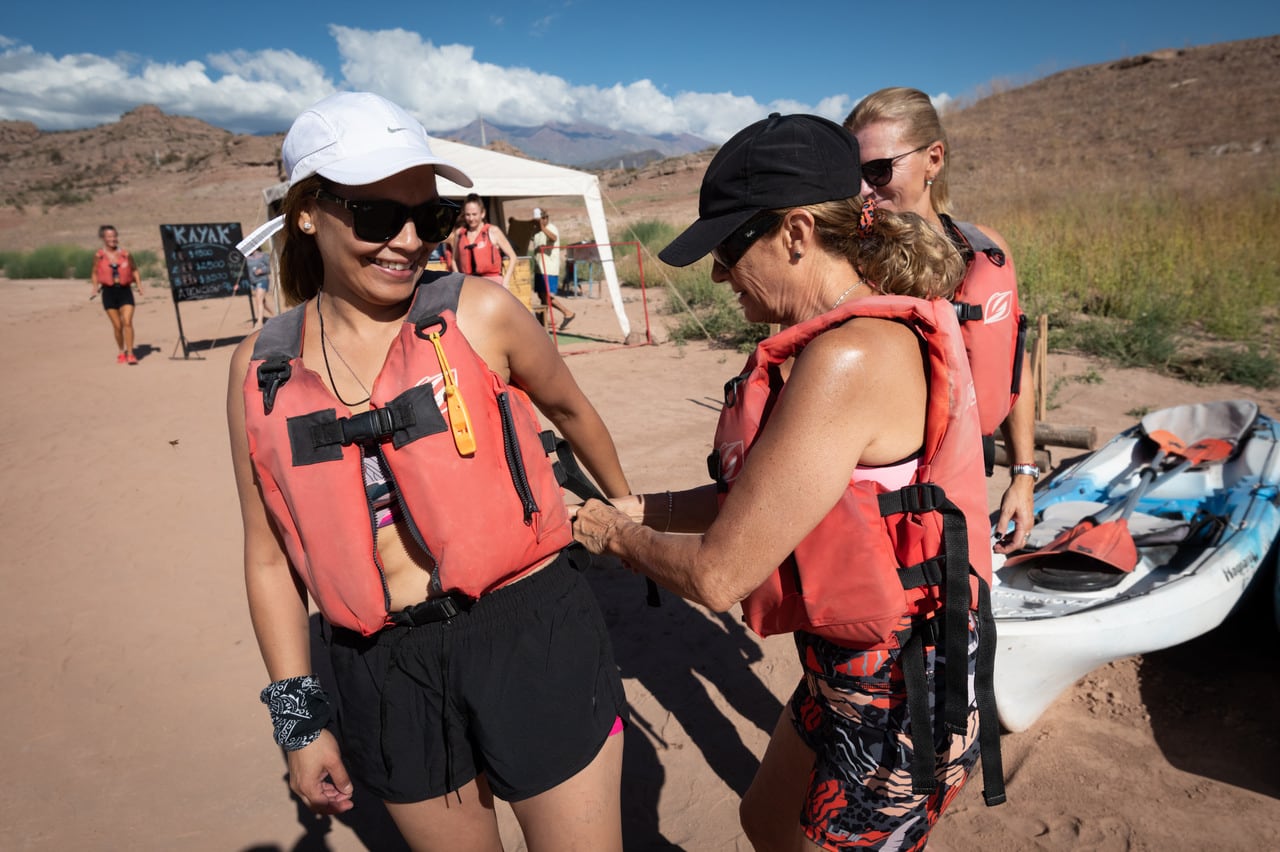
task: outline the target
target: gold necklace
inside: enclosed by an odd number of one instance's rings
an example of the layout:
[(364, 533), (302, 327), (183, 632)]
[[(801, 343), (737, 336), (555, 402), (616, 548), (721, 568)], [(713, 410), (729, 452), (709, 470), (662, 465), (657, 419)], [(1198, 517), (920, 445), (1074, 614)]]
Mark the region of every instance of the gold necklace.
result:
[[(322, 291), (317, 293), (317, 309), (322, 341), (322, 354), (330, 384), (337, 399), (349, 408), (364, 404), (371, 400), (371, 393), (361, 380), (359, 376), (327, 337), (321, 305)], [(343, 398), (337, 388), (331, 369), (327, 353), (327, 347), (332, 347), (342, 364), (346, 367), (357, 383), (366, 394), (364, 399), (354, 402), (349, 402)]]

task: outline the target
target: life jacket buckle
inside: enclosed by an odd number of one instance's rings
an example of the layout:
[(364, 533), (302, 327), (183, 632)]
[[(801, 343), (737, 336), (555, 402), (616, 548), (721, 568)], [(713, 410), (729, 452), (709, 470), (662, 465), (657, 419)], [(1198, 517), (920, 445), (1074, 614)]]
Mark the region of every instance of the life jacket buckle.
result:
[(259, 365), (257, 372), (258, 384), (263, 396), (264, 415), (269, 415), (273, 409), (277, 391), (290, 379), (292, 368), (287, 359), (268, 359)]

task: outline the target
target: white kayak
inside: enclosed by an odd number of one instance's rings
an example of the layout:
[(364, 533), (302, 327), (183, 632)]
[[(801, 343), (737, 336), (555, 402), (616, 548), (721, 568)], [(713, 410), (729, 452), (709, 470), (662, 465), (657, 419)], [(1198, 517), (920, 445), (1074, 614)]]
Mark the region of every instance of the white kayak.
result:
[[(1026, 549), (1007, 560), (997, 554), (991, 599), (998, 637), (994, 686), (1000, 721), (1010, 732), (1028, 729), (1061, 693), (1096, 667), (1117, 659), (1170, 647), (1196, 637), (1220, 625), (1242, 599), (1269, 556), (1274, 559), (1280, 527), (1280, 425), (1247, 400), (1175, 407), (1155, 412), (1087, 456), (1058, 471), (1036, 490), (1036, 520)], [(1131, 539), (1137, 562), (1129, 571), (1092, 560), (1088, 544), (1067, 555), (1060, 545), (1090, 517), (1112, 513), (1128, 497), (1123, 530), (1117, 521), (1102, 521), (1112, 538)], [(1161, 477), (1157, 466), (1175, 457), (1162, 452), (1176, 433), (1172, 446), (1189, 446), (1205, 438), (1231, 441), (1220, 459), (1190, 466), (1190, 457)]]

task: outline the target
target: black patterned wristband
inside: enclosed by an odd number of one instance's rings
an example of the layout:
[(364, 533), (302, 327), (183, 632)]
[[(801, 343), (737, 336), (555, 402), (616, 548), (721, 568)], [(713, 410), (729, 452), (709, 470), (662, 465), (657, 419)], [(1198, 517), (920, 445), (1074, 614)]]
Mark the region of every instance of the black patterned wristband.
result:
[(260, 701), (268, 706), (272, 720), (274, 737), (278, 745), (288, 751), (301, 749), (319, 737), (331, 718), (331, 707), (328, 698), (315, 675), (281, 679), (270, 684), (260, 692)]

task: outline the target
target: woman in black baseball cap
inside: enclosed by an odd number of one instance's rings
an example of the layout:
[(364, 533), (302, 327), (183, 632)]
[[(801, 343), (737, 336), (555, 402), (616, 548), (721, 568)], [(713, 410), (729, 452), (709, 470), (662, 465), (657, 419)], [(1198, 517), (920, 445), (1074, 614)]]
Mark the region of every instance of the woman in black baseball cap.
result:
[[(784, 711), (740, 812), (744, 828), (756, 849), (923, 847), (934, 822), (968, 776), (979, 756), (978, 696), (986, 690), (989, 657), (979, 664), (980, 641), (992, 652), (991, 636), (979, 629), (980, 589), (991, 581), (985, 490), (972, 385), (954, 310), (945, 299), (964, 271), (956, 249), (918, 216), (878, 210), (860, 197), (859, 147), (850, 133), (824, 117), (774, 114), (730, 138), (711, 162), (701, 186), (698, 220), (659, 254), (665, 262), (682, 267), (711, 254), (713, 280), (730, 284), (748, 319), (786, 327), (760, 344), (742, 373), (729, 381), (709, 467), (716, 484), (684, 492), (636, 495), (608, 505), (589, 500), (575, 516), (575, 536), (591, 550), (619, 556), (671, 590), (720, 612), (741, 603), (745, 622), (760, 635), (794, 633), (804, 676)], [(988, 777), (999, 777), (998, 752), (982, 749)], [(987, 785), (991, 804), (1003, 797), (998, 783)]]

